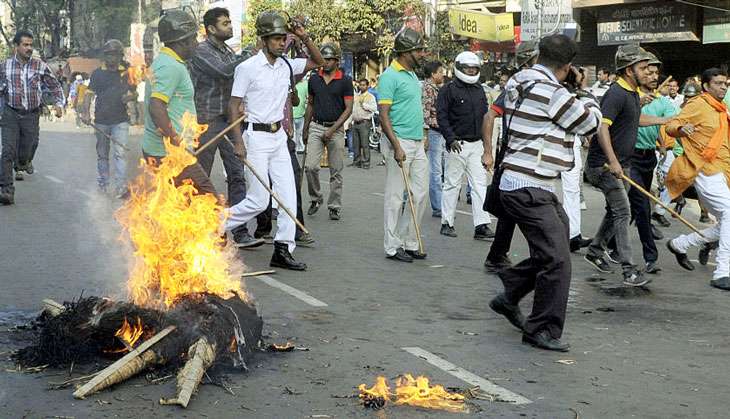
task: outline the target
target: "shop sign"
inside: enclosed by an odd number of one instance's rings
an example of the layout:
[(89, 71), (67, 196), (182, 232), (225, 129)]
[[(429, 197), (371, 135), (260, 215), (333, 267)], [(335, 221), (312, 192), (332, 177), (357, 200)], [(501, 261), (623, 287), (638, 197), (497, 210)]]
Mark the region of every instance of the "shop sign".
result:
[(683, 41), (699, 41), (696, 31), (696, 24), (697, 16), (695, 7), (673, 3), (655, 3), (653, 4), (618, 7), (605, 7), (600, 9), (597, 26), (598, 34), (598, 45), (616, 45), (634, 42), (647, 43)]
[(572, 0), (521, 0), (521, 32), (522, 40), (534, 40), (544, 35), (556, 33), (565, 33), (566, 27), (575, 29), (577, 25), (573, 17)]
[(725, 12), (708, 9), (704, 11), (703, 40), (703, 44), (730, 42), (730, 12)]
[(511, 13), (491, 14), (476, 12), (452, 7), (449, 11), (449, 25), (451, 33), (462, 36), (480, 40), (501, 42), (514, 40), (514, 31), (513, 16)]

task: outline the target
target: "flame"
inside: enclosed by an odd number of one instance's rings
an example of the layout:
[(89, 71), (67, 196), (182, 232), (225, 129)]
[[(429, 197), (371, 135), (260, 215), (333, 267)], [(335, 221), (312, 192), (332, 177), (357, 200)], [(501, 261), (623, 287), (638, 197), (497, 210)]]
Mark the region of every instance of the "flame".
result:
[(423, 376), (418, 376), (415, 380), (411, 374), (405, 374), (407, 375), (398, 377), (396, 384), (396, 405), (408, 405), (429, 408), (446, 410), (452, 412), (460, 412), (465, 410), (464, 396), (446, 391), (443, 386), (439, 385), (430, 386), (429, 379)]
[(125, 316), (122, 326), (116, 331), (115, 336), (124, 342), (126, 347), (132, 348), (142, 335), (144, 331), (141, 319), (137, 317), (135, 326), (133, 326), (130, 324)]
[(368, 389), (365, 384), (360, 384), (358, 388), (360, 392), (359, 397), (367, 407), (374, 407), (379, 408), (384, 406), (385, 402), (392, 401), (397, 405), (410, 405), (425, 408), (446, 410), (452, 412), (464, 412), (466, 408), (463, 395), (447, 392), (442, 385), (430, 385), (428, 378), (421, 376), (415, 378), (410, 374), (397, 377), (395, 395), (391, 391), (384, 376), (378, 376), (375, 385)]
[(128, 84), (133, 86), (137, 86), (139, 84), (143, 81), (148, 70), (145, 65), (139, 65), (137, 66), (132, 66), (128, 67), (127, 72)]
[(188, 181), (176, 186), (174, 180), (186, 167), (196, 163), (196, 158), (187, 150), (208, 127), (197, 123), (195, 116), (187, 113), (183, 116), (179, 145), (173, 145), (168, 137), (164, 139), (167, 155), (158, 166), (142, 163), (142, 172), (130, 185), (130, 198), (115, 215), (134, 247), (134, 259), (127, 285), (131, 301), (138, 305), (150, 307), (170, 307), (178, 297), (196, 293), (210, 293), (226, 298), (236, 294), (245, 299), (239, 278), (228, 261), (234, 259), (222, 249), (223, 241), (219, 229), (225, 217), (223, 201), (209, 194), (197, 196), (195, 187)]
[(235, 336), (231, 336), (231, 339), (229, 345), (228, 351), (231, 353), (236, 353), (237, 351), (237, 346), (238, 348), (237, 342)]

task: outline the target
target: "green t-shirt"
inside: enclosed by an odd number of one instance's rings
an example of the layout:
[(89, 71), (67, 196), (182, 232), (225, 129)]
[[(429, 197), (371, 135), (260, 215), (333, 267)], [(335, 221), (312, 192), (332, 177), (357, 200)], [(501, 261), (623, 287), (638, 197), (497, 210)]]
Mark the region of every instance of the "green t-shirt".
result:
[[(674, 105), (664, 96), (660, 96), (648, 104), (642, 107), (641, 112), (643, 114), (660, 117), (668, 117), (676, 115), (677, 111)], [(637, 141), (635, 148), (643, 150), (650, 149), (655, 149), (657, 140), (659, 137), (659, 132), (660, 126), (654, 124), (653, 126), (639, 127), (637, 137)]]
[(184, 61), (172, 50), (165, 47), (160, 50), (160, 55), (152, 62), (151, 88), (146, 89), (145, 106), (145, 129), (142, 141), (142, 148), (145, 153), (151, 156), (162, 157), (167, 155), (162, 138), (149, 113), (149, 106), (151, 98), (157, 98), (167, 103), (168, 115), (176, 132), (182, 132), (182, 116), (187, 112), (196, 116), (196, 110), (194, 100), (194, 87)]
[(305, 114), (308, 92), (308, 83), (302, 79), (296, 86), (297, 95), (299, 99), (299, 105), (293, 108), (293, 118), (303, 118)]
[(423, 140), (423, 126), (422, 93), (421, 86), (414, 72), (406, 70), (394, 59), (391, 64), (379, 78), (377, 89), (378, 95), (378, 103), (391, 105), (389, 114), (393, 129), (398, 138), (419, 141)]

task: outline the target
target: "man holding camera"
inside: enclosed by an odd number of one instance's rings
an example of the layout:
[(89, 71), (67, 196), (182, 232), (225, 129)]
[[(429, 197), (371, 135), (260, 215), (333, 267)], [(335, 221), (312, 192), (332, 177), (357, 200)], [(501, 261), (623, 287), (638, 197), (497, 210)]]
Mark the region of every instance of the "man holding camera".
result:
[[(573, 143), (577, 136), (591, 135), (600, 125), (601, 113), (594, 97), (583, 90), (578, 91), (579, 100), (561, 84), (571, 72), (578, 72), (570, 65), (577, 52), (576, 42), (564, 35), (550, 35), (540, 40), (538, 63), (529, 69), (522, 70), (510, 79), (506, 87), (505, 112), (508, 116), (505, 125), (510, 151), (501, 163), (502, 172), (499, 187), (504, 212), (514, 219), (528, 242), (530, 257), (514, 266), (500, 271), (499, 276), (504, 285), (504, 292), (490, 301), (490, 308), (502, 315), (523, 332), (522, 342), (542, 349), (565, 352), (569, 350), (569, 345), (560, 341), (564, 324), (571, 274), (571, 267), (567, 216), (554, 191), (561, 173), (574, 167)], [(532, 313), (525, 319), (519, 308), (519, 302), (534, 289), (535, 294)]]

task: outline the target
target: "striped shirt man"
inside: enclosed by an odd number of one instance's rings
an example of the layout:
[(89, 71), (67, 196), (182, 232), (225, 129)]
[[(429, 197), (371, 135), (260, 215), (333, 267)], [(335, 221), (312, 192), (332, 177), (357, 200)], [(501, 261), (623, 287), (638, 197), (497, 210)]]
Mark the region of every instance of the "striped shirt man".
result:
[[(561, 172), (570, 170), (574, 165), (573, 142), (577, 136), (588, 136), (594, 133), (600, 125), (602, 116), (598, 105), (593, 97), (578, 99), (559, 83), (556, 77), (548, 68), (538, 64), (531, 68), (522, 70), (510, 79), (506, 87), (505, 107), (507, 116), (506, 121), (509, 125), (509, 148), (503, 162), (504, 171), (500, 186), (501, 190), (510, 191), (525, 187), (535, 187), (554, 192), (553, 182), (559, 177)], [(530, 89), (517, 110), (515, 108), (520, 94), (524, 94), (526, 90)]]
[(42, 96), (45, 88), (53, 97), (56, 105), (63, 108), (65, 100), (61, 85), (48, 65), (40, 59), (32, 57), (25, 63), (21, 62), (15, 54), (0, 65), (0, 79), (6, 86), (6, 93), (5, 97), (9, 106), (17, 110), (32, 111), (42, 106)]

